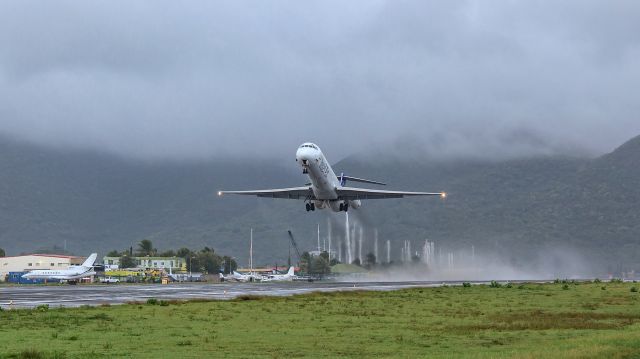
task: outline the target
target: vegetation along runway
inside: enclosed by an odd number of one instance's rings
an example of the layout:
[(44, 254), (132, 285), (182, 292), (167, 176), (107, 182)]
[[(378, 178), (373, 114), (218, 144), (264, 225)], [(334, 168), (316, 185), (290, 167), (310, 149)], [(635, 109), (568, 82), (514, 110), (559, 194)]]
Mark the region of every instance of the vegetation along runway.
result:
[(425, 287), (385, 291), (346, 291), (297, 295), (285, 297), (243, 295), (231, 300), (197, 301), (186, 302), (150, 299), (143, 303), (54, 309), (42, 306), (31, 309), (3, 310), (0, 314), (0, 358), (104, 358), (125, 357), (148, 358), (181, 357), (240, 357), (245, 358), (338, 357), (521, 358), (623, 358), (640, 356), (640, 301), (636, 283), (560, 282), (543, 284), (484, 285)]

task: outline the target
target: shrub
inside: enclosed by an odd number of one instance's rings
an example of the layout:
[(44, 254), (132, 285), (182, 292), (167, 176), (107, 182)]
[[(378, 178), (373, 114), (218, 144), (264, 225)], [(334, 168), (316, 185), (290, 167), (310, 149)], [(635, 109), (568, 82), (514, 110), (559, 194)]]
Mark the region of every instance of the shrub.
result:
[(525, 289), (525, 285), (524, 284), (520, 284), (517, 288), (518, 289)]
[(47, 304), (42, 304), (35, 307), (35, 310), (42, 312), (45, 312), (49, 310), (49, 305)]
[(630, 292), (638, 292), (638, 291), (637, 287), (633, 286), (630, 288)]
[(512, 288), (513, 286), (511, 283), (507, 283), (505, 287), (508, 288)]
[(602, 286), (601, 289), (602, 290), (606, 290), (606, 286)]
[(490, 284), (490, 287), (493, 288), (498, 288), (502, 287), (502, 284), (501, 284), (494, 280), (492, 280)]
[(610, 283), (623, 283), (622, 279), (618, 278), (612, 278), (610, 281)]
[(599, 278), (595, 278), (593, 282), (596, 283), (601, 283), (601, 280)]
[(168, 306), (169, 304), (169, 302), (165, 300), (161, 300), (159, 303), (160, 306)]
[(569, 289), (569, 285), (568, 284), (564, 284), (562, 287), (563, 290), (568, 290)]
[(28, 349), (19, 353), (19, 358), (30, 359), (35, 359), (44, 358), (45, 356), (43, 353), (38, 351), (34, 349)]
[(145, 302), (149, 305), (156, 305), (158, 304), (158, 300), (155, 298), (150, 298)]
[(468, 282), (463, 282), (462, 285), (464, 287), (471, 287), (471, 284)]

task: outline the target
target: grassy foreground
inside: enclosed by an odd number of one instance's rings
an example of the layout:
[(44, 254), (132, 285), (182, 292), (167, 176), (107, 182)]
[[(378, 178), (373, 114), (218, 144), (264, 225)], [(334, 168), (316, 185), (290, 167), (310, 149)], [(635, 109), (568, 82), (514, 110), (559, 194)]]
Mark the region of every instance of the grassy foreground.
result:
[(630, 289), (638, 284), (627, 283), (599, 283), (561, 284), (529, 284), (495, 288), (488, 286), (428, 288), (383, 292), (355, 292), (316, 294), (280, 298), (244, 297), (231, 301), (142, 304), (64, 309), (7, 310), (0, 312), (0, 358), (102, 358), (124, 357), (147, 358), (183, 358), (242, 357), (249, 358), (330, 357), (455, 357), (488, 358), (505, 357), (528, 358), (623, 358), (640, 357), (640, 294)]

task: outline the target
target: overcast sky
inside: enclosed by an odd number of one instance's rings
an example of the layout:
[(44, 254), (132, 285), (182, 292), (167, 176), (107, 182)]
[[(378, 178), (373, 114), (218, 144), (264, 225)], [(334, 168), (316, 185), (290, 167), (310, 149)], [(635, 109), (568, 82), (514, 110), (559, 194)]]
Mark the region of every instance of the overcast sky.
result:
[(636, 1), (329, 1), (235, 1), (193, 1), (4, 1), (0, 6), (0, 133), (45, 144), (93, 148), (143, 158), (193, 158), (229, 156), (293, 157), (296, 147), (305, 140), (316, 141), (333, 159), (374, 147), (425, 151), (437, 156), (497, 156), (584, 151), (593, 154), (603, 153), (640, 132), (640, 2)]

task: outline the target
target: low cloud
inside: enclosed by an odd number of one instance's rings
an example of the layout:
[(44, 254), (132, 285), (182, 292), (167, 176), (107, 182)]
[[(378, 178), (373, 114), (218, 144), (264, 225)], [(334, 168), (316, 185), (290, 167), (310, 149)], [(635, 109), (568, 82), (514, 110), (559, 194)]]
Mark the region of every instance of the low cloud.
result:
[(140, 158), (288, 157), (299, 143), (309, 140), (317, 142), (335, 159), (353, 152), (380, 146), (400, 149), (415, 142), (422, 151), (454, 156), (493, 156), (580, 152), (602, 154), (640, 131), (636, 85), (640, 82), (640, 4), (632, 1), (592, 1), (488, 3), (477, 1), (445, 2), (401, 1), (247, 3), (146, 1), (123, 5), (106, 2), (6, 3), (0, 14), (0, 132), (42, 144), (96, 149)]

